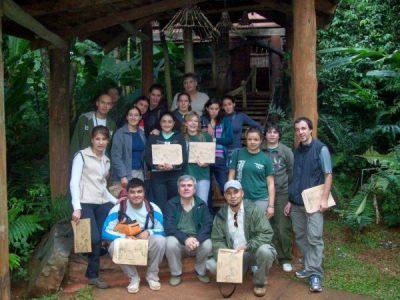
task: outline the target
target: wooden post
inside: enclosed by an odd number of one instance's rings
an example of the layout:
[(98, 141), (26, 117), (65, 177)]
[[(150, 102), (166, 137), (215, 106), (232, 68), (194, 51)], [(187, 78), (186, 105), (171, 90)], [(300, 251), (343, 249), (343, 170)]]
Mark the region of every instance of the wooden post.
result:
[(142, 31), (145, 35), (149, 36), (149, 40), (141, 40), (141, 44), (142, 68), (142, 94), (147, 94), (150, 87), (153, 83), (153, 41), (152, 26), (150, 21), (143, 27)]
[(192, 30), (189, 28), (184, 28), (183, 32), (184, 46), (184, 53), (185, 69), (185, 73), (194, 72), (194, 58), (193, 49)]
[[(271, 67), (270, 89), (272, 98), (273, 96), (274, 103), (278, 105), (279, 107), (279, 103), (276, 101), (278, 97), (278, 101), (279, 100), (279, 96), (275, 94), (276, 88), (277, 83), (279, 82), (280, 76), (281, 61), (280, 56), (273, 51), (270, 51), (271, 58), (270, 60), (271, 64), (270, 69)], [(274, 48), (281, 49), (281, 37), (278, 35), (274, 35), (276, 36), (271, 36), (270, 43)]]
[(172, 96), (172, 84), (171, 80), (170, 63), (169, 57), (168, 46), (165, 38), (165, 34), (161, 31), (160, 32), (160, 41), (162, 46), (164, 59), (164, 71), (165, 83), (166, 95), (168, 106), (169, 108), (172, 104), (173, 99)]
[(3, 6), (2, 0), (0, 3), (0, 299), (9, 300), (10, 298), (10, 287), (9, 264), (8, 227), (8, 216), (7, 193), (7, 178), (6, 155), (6, 145), (5, 122), (4, 93), (4, 70), (2, 46), (3, 42), (2, 37), (2, 26)]
[(317, 87), (316, 64), (316, 23), (315, 0), (304, 0), (302, 1), (292, 1), (293, 9), (293, 51), (292, 60), (293, 74), (294, 103), (294, 118), (305, 116), (311, 119), (314, 125), (313, 136), (317, 136), (318, 115), (317, 106)]
[(67, 195), (70, 169), (69, 154), (70, 132), (70, 114), (71, 98), (69, 86), (70, 64), (69, 48), (55, 49), (49, 50), (50, 71), (49, 90), (49, 150), (50, 172), (50, 178), (51, 196), (53, 200), (58, 197)]

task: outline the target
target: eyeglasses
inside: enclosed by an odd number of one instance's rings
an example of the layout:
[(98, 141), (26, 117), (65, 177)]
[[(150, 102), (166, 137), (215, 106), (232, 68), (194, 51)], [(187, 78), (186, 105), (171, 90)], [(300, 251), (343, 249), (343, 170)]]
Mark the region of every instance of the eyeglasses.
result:
[(237, 221), (238, 215), (237, 211), (236, 214), (235, 212), (233, 218), (234, 216), (234, 227), (238, 228), (238, 222)]

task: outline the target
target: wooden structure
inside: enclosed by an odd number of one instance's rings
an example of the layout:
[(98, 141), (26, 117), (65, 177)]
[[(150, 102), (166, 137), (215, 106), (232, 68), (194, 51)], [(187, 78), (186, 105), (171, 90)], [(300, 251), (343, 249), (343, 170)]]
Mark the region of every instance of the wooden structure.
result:
[[(148, 23), (156, 19), (161, 24), (166, 23), (176, 10), (188, 5), (199, 5), (204, 14), (215, 24), (223, 11), (228, 11), (233, 22), (242, 16), (242, 11), (254, 11), (285, 28), (290, 34), (288, 44), (292, 45), (292, 91), (295, 117), (302, 115), (310, 117), (317, 128), (317, 81), (315, 69), (316, 26), (328, 26), (333, 16), (338, 0), (227, 0), (224, 8), (224, 1), (216, 0), (53, 0), (0, 0), (2, 20), (1, 34), (12, 35), (30, 40), (33, 48), (50, 47), (49, 113), (50, 123), (49, 137), (50, 153), (50, 180), (52, 197), (62, 196), (67, 192), (69, 163), (68, 157), (70, 104), (71, 100), (69, 76), (70, 63), (68, 46), (75, 38), (92, 40), (103, 46), (106, 51), (110, 51), (133, 35), (142, 39), (142, 81), (142, 85), (145, 90), (152, 84), (152, 42)], [(0, 262), (0, 299), (6, 300), (10, 298), (8, 265), (6, 161), (6, 154), (4, 112), (3, 65), (0, 47)], [(187, 71), (192, 67), (187, 65)]]

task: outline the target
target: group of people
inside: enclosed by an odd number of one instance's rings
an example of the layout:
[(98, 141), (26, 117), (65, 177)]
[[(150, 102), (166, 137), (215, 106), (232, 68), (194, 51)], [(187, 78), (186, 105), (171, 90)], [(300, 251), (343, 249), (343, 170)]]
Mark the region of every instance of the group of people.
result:
[[(184, 76), (184, 92), (176, 94), (170, 112), (163, 102), (163, 87), (156, 84), (149, 89), (148, 96), (140, 96), (127, 108), (123, 119), (124, 123), (118, 130), (116, 124), (121, 122), (116, 114), (112, 117), (112, 109), (117, 106), (118, 96), (113, 88), (96, 98), (96, 111), (84, 114), (79, 117), (71, 142), (71, 156), (73, 160), (70, 185), (73, 209), (72, 219), (77, 222), (82, 218), (89, 218), (91, 222), (92, 251), (88, 256), (87, 276), (89, 284), (105, 289), (109, 285), (99, 277), (99, 268), (102, 240), (109, 240), (108, 253), (113, 256), (113, 241), (118, 238), (148, 239), (148, 264), (146, 278), (151, 290), (159, 290), (161, 286), (158, 275), (159, 267), (165, 253), (171, 273), (169, 284), (173, 286), (179, 285), (182, 280), (182, 254), (196, 256), (195, 272), (198, 279), (205, 283), (211, 282), (206, 270), (215, 274), (219, 249), (226, 248), (243, 251), (244, 267), (253, 271), (254, 294), (262, 297), (266, 292), (266, 278), (275, 258), (281, 263), (284, 272), (292, 272), (292, 227), (303, 258), (303, 268), (295, 273), (298, 278), (309, 278), (310, 290), (316, 292), (322, 291), (323, 223), (323, 213), (328, 207), (327, 201), (332, 183), (332, 167), (328, 148), (323, 143), (312, 137), (313, 123), (303, 116), (294, 122), (295, 133), (300, 143), (293, 156), (291, 149), (279, 142), (281, 134), (280, 129), (276, 124), (269, 124), (264, 128), (245, 114), (235, 110), (235, 100), (227, 95), (222, 100), (212, 99), (197, 90), (197, 76), (190, 73)], [(182, 164), (153, 164), (152, 144), (180, 144), (182, 149)], [(216, 142), (215, 163), (209, 164), (204, 162), (188, 163), (189, 142)], [(301, 194), (303, 190), (324, 183), (319, 212), (310, 214), (305, 211)], [(120, 265), (130, 279), (127, 289), (129, 293), (138, 293), (140, 278), (134, 266)], [(226, 205), (216, 211), (212, 204), (211, 182), (214, 177), (226, 201)], [(139, 232), (133, 233), (123, 230), (121, 224), (138, 223)], [(245, 133), (246, 146), (242, 148), (241, 141), (243, 124), (251, 126)], [(111, 191), (127, 191), (118, 195)], [(264, 138), (267, 145), (263, 149)]]

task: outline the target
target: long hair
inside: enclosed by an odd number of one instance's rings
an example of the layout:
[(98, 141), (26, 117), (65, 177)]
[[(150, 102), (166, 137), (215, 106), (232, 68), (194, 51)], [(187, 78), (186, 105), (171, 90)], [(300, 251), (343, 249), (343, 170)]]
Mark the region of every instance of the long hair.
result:
[(220, 124), (222, 120), (224, 117), (224, 113), (220, 100), (215, 98), (211, 98), (205, 103), (203, 111), (203, 114), (210, 122), (211, 120), (210, 116), (207, 109), (207, 107), (208, 109), (211, 105), (216, 104), (219, 106), (219, 110), (218, 114), (216, 118), (216, 124)]

